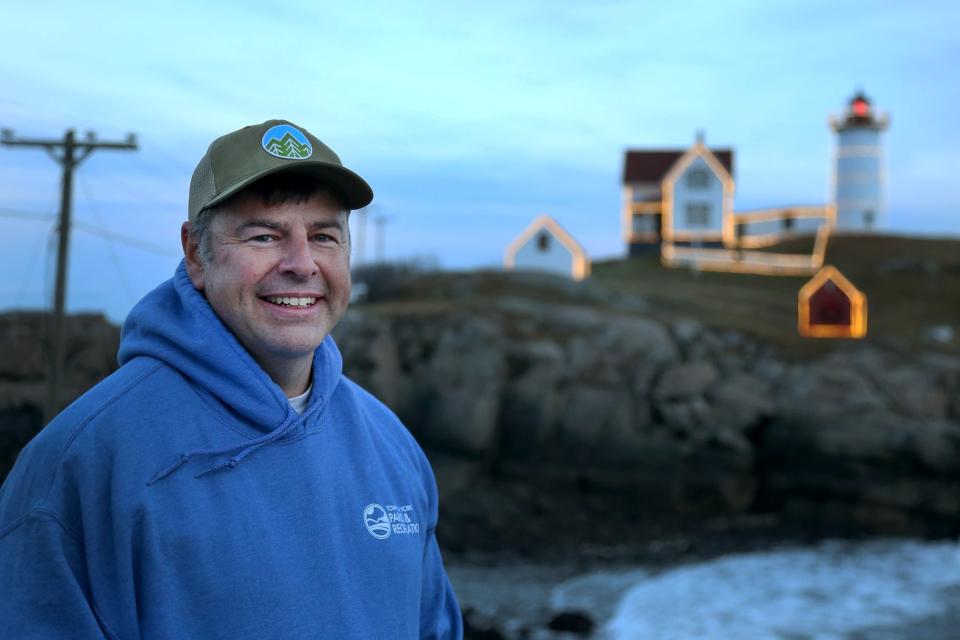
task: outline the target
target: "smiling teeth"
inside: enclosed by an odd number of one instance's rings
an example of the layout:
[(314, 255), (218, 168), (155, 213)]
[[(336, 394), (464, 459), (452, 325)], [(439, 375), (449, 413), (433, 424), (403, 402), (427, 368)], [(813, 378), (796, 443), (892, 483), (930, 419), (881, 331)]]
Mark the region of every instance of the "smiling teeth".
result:
[(306, 307), (315, 303), (316, 298), (312, 297), (287, 297), (269, 296), (265, 299), (274, 304), (290, 306)]

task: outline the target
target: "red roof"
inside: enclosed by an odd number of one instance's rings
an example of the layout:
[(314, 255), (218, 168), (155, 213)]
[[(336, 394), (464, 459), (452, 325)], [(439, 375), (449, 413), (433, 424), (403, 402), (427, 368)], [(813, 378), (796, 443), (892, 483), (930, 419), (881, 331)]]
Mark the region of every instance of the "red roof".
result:
[[(623, 178), (623, 183), (646, 182), (658, 182), (666, 175), (676, 162), (687, 150), (627, 150), (625, 160)], [(710, 150), (729, 173), (733, 176), (733, 151), (729, 149), (712, 149)]]

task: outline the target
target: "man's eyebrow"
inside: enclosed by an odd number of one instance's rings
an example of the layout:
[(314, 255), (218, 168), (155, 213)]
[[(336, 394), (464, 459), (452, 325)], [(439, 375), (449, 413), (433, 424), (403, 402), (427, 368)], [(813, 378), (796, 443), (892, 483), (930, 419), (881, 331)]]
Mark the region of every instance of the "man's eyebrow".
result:
[[(287, 225), (283, 223), (267, 219), (255, 219), (253, 220), (248, 220), (240, 224), (236, 228), (237, 233), (251, 228), (265, 228), (273, 230), (285, 230)], [(340, 219), (318, 219), (310, 223), (310, 229), (327, 229), (334, 228), (343, 232), (344, 225)]]
[(251, 228), (265, 228), (279, 230), (283, 230), (284, 225), (274, 221), (266, 220), (256, 219), (254, 220), (249, 220), (242, 223), (236, 227), (236, 231), (242, 231)]
[(310, 229), (324, 229), (335, 228), (342, 231), (344, 226), (339, 219), (325, 219), (323, 220), (315, 220), (310, 225)]

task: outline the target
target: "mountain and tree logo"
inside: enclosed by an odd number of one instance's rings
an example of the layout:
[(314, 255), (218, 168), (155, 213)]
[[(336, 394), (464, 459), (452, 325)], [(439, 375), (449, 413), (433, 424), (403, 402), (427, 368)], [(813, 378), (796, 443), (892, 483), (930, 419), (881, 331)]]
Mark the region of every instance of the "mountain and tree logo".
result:
[(272, 127), (265, 132), (261, 142), (263, 149), (274, 156), (287, 159), (307, 159), (313, 154), (312, 146), (304, 134), (296, 128), (287, 124), (280, 124)]

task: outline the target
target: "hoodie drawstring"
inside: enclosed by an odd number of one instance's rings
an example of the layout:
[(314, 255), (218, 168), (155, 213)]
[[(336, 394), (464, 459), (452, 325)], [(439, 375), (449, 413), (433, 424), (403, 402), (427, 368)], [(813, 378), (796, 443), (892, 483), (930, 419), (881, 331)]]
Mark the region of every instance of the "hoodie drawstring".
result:
[(294, 427), (304, 417), (292, 412), (286, 419), (271, 432), (260, 437), (233, 445), (217, 449), (198, 450), (181, 454), (180, 460), (161, 471), (147, 482), (148, 487), (172, 474), (194, 457), (218, 455), (242, 449), (239, 453), (226, 461), (217, 464), (193, 477), (198, 478), (225, 468), (234, 468), (249, 454), (264, 446), (273, 442), (282, 437)]

